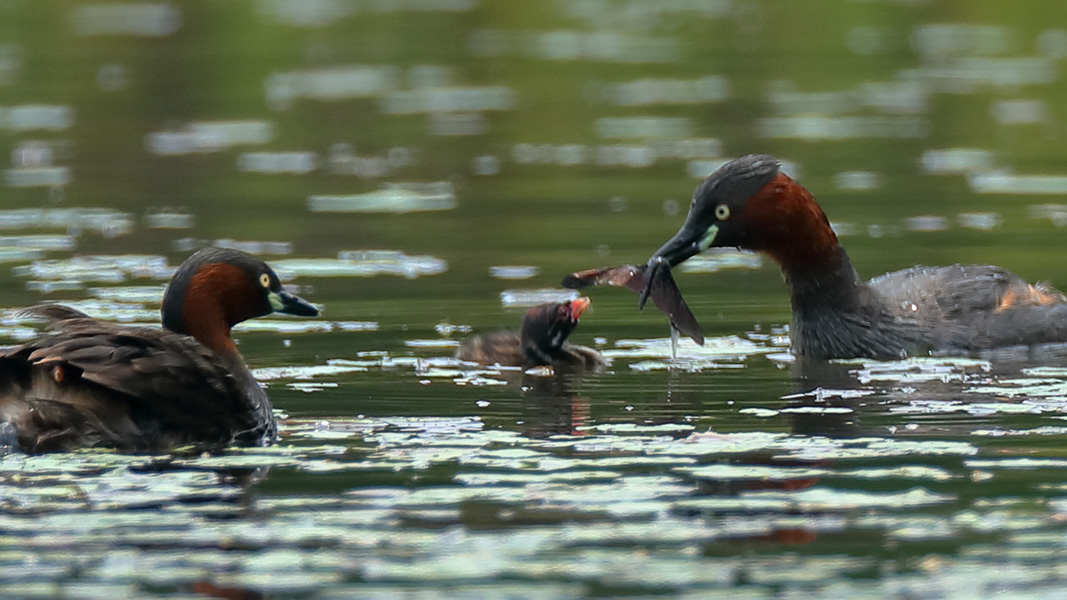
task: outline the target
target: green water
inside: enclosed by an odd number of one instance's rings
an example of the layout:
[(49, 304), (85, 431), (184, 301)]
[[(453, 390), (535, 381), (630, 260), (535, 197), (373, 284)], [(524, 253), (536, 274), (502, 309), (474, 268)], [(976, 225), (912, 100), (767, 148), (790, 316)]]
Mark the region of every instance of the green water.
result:
[[(5, 345), (19, 340), (13, 310), (45, 299), (78, 303), (87, 312), (152, 322), (167, 269), (206, 243), (246, 244), (326, 310), (317, 322), (273, 321), (237, 332), (240, 348), (282, 414), (279, 445), (212, 456), (125, 456), (104, 452), (0, 457), (0, 596), (7, 598), (571, 598), (575, 597), (904, 598), (1058, 598), (1067, 588), (1067, 452), (1067, 363), (1055, 354), (809, 366), (784, 356), (789, 302), (776, 267), (733, 256), (715, 258), (718, 273), (677, 273), (678, 282), (710, 341), (705, 351), (683, 344), (678, 362), (667, 359), (667, 321), (623, 289), (597, 288), (573, 340), (603, 349), (613, 361), (606, 372), (562, 378), (464, 367), (447, 360), (464, 332), (517, 326), (525, 306), (503, 306), (502, 291), (552, 288), (577, 268), (641, 262), (678, 228), (698, 179), (726, 159), (752, 152), (773, 153), (821, 202), (861, 274), (871, 276), (917, 264), (992, 263), (1066, 289), (1065, 238), (1067, 9), (1060, 2), (744, 1), (558, 1), (284, 0), (125, 4), (0, 1), (0, 329)], [(359, 276), (339, 252), (383, 249), (445, 262), (436, 274)], [(351, 198), (391, 187), (392, 212), (316, 212), (313, 197)], [(95, 256), (149, 255), (127, 266), (56, 261)], [(504, 280), (490, 274), (496, 266), (537, 267), (527, 279)], [(396, 203), (414, 198), (444, 210), (400, 212)], [(103, 218), (63, 210), (111, 209)]]

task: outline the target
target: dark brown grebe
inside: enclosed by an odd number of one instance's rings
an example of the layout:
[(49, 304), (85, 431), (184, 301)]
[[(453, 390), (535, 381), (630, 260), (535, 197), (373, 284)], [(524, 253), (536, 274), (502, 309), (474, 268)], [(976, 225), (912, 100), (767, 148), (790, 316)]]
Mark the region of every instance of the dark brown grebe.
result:
[(277, 435), (270, 400), (248, 370), (229, 333), (232, 326), (242, 321), (276, 312), (305, 316), (317, 316), (317, 309), (301, 299), (284, 291), (276, 274), (261, 260), (237, 250), (209, 248), (196, 252), (179, 267), (165, 291), (161, 311), (164, 328), (130, 327), (97, 320), (62, 305), (40, 305), (23, 312), (52, 321), (49, 332), (41, 338), (0, 352), (0, 425), (7, 440), (13, 438), (24, 452), (62, 451), (80, 447), (104, 446), (133, 451), (159, 451), (185, 444), (220, 446), (232, 443), (251, 445), (271, 443)]
[[(805, 188), (780, 171), (780, 164), (769, 155), (750, 155), (725, 164), (698, 186), (685, 222), (676, 235), (653, 254), (641, 275), (645, 285), (641, 301), (658, 293), (656, 284), (669, 274), (670, 268), (711, 247), (735, 247), (765, 253), (780, 265), (790, 290), (792, 307), (791, 346), (794, 354), (819, 358), (856, 358), (895, 359), (928, 352), (969, 353), (999, 347), (1067, 342), (1067, 297), (1050, 287), (1034, 286), (1000, 267), (986, 266), (917, 267), (890, 273), (865, 282), (860, 279), (820, 207)], [(678, 297), (670, 302), (684, 305)]]

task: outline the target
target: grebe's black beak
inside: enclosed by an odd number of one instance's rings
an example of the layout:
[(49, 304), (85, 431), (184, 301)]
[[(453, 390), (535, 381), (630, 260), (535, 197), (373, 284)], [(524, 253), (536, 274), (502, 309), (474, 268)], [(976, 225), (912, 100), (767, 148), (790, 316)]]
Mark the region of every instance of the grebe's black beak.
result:
[(687, 218), (680, 230), (651, 256), (647, 264), (646, 284), (641, 293), (639, 306), (643, 308), (652, 290), (652, 286), (665, 274), (669, 276), (670, 269), (711, 246), (718, 231), (718, 225), (714, 224), (709, 227), (697, 224), (691, 219)]
[(274, 312), (283, 313), (298, 316), (312, 317), (320, 315), (318, 309), (307, 301), (293, 294), (288, 293), (284, 290), (270, 291), (268, 294), (268, 300)]

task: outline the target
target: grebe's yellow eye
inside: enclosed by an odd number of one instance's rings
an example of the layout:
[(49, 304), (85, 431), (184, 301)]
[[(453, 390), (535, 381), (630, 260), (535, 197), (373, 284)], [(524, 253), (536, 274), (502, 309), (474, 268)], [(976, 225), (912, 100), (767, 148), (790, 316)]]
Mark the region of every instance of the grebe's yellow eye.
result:
[(715, 217), (720, 221), (728, 219), (730, 216), (730, 210), (728, 206), (724, 204), (721, 204), (715, 207)]
[(271, 281), (270, 277), (266, 272), (260, 275), (259, 281), (262, 287), (269, 289)]

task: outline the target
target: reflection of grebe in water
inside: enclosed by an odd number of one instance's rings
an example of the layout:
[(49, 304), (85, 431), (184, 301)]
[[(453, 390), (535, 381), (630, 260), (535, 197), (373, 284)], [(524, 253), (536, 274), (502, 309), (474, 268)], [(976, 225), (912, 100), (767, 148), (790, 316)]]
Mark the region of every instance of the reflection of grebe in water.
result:
[(523, 375), (522, 380), (522, 434), (532, 438), (545, 438), (557, 435), (586, 435), (582, 428), (590, 424), (590, 399), (579, 395), (572, 390), (572, 378), (579, 374), (556, 374), (549, 376)]

